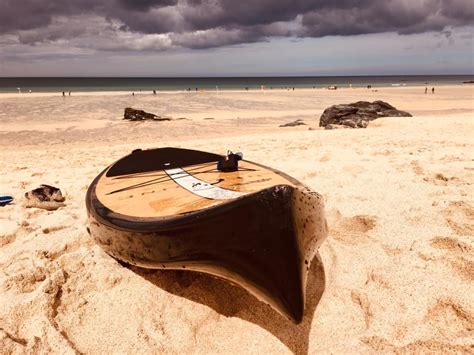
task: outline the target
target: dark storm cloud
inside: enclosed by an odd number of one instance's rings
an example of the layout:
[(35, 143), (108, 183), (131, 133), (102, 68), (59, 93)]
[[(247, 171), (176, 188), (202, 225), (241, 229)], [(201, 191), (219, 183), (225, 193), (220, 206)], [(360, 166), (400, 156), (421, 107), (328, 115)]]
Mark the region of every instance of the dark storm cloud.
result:
[(343, 0), (339, 1), (323, 0), (122, 0), (24, 0), (20, 1), (0, 0), (0, 34), (16, 35), (22, 44), (32, 44), (63, 40), (70, 41), (71, 45), (110, 50), (120, 48), (160, 50), (173, 47), (205, 48), (260, 41), (273, 37), (319, 37), (331, 35), (347, 36), (361, 34), (392, 32), (407, 34), (435, 31), (439, 32), (451, 27), (472, 25), (474, 21), (474, 7), (471, 0)]
[(162, 7), (176, 4), (177, 0), (19, 0), (0, 0), (0, 32), (5, 32), (15, 30), (32, 29), (47, 25), (50, 23), (55, 16), (67, 16), (87, 14), (99, 14), (108, 17), (116, 18), (116, 14), (124, 12), (146, 11), (153, 7)]
[(175, 5), (177, 2), (177, 0), (164, 0), (160, 1), (152, 0), (119, 0), (117, 1), (119, 6), (121, 5), (127, 9), (137, 11), (146, 11), (153, 7), (158, 6), (160, 7), (167, 6)]
[(103, 7), (102, 2), (95, 0), (72, 1), (52, 0), (45, 1), (39, 0), (0, 0), (0, 31), (5, 32), (17, 30), (32, 29), (48, 25), (54, 16), (59, 15), (74, 15), (98, 10)]

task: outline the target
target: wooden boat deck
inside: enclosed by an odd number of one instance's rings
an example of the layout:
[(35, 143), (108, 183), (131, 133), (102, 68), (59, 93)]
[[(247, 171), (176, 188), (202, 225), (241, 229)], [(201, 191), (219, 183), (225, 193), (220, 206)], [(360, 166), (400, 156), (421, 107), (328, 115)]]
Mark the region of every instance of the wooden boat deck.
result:
[(221, 172), (216, 169), (217, 161), (179, 167), (121, 175), (109, 176), (103, 174), (97, 184), (96, 191), (97, 197), (105, 207), (120, 214), (135, 217), (166, 217), (186, 213), (211, 207), (224, 203), (229, 200), (276, 185), (296, 185), (282, 174), (270, 169), (244, 160), (239, 162), (239, 170), (234, 172)]

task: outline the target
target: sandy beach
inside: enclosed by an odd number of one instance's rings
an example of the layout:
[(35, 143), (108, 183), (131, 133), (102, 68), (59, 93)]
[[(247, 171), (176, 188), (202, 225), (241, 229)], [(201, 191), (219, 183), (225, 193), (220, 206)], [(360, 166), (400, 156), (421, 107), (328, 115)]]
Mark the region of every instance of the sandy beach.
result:
[[(375, 91), (359, 88), (334, 90), (316, 89), (249, 91), (138, 93), (74, 93), (70, 98), (55, 94), (0, 94), (0, 193), (15, 196), (15, 202), (0, 209), (0, 347), (2, 353), (151, 353), (338, 353), (413, 352), (474, 353), (474, 85), (437, 86), (435, 94), (424, 94), (424, 87), (379, 88)], [(124, 266), (104, 253), (87, 233), (87, 218), (84, 200), (88, 185), (105, 167), (134, 149), (173, 146), (223, 153), (229, 149), (243, 152), (245, 158), (287, 172), (324, 196), (330, 233), (310, 271), (305, 319), (297, 326), (238, 287), (206, 275), (181, 271), (156, 271)], [(412, 114), (412, 118), (382, 118), (370, 123), (367, 129), (324, 130), (318, 127), (320, 113), (332, 104), (382, 100)], [(41, 184), (58, 186), (66, 196), (66, 206), (54, 211), (23, 207), (23, 194)], [(130, 122), (121, 120), (127, 106), (175, 119), (168, 122)], [(295, 127), (278, 126), (300, 118), (306, 125)]]

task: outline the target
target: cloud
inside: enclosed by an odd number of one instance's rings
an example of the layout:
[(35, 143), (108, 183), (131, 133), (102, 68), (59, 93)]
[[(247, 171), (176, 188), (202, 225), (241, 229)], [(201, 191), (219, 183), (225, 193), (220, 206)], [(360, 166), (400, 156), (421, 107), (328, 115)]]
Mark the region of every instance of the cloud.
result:
[(338, 1), (328, 0), (136, 0), (47, 0), (23, 0), (21, 5), (12, 0), (0, 0), (0, 44), (10, 41), (13, 35), (22, 45), (37, 45), (43, 43), (62, 45), (66, 43), (76, 47), (110, 51), (119, 50), (163, 50), (181, 47), (199, 49), (262, 41), (275, 37), (321, 37), (333, 35), (342, 36), (391, 32), (410, 34), (432, 31), (442, 32), (450, 28), (473, 25), (474, 19), (474, 7), (471, 0), (342, 0)]

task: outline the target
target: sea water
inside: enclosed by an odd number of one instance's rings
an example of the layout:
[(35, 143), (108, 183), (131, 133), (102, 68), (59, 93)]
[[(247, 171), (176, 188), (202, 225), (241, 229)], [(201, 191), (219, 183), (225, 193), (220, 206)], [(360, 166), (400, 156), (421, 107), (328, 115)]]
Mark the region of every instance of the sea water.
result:
[(31, 90), (33, 92), (64, 92), (121, 91), (137, 92), (144, 91), (204, 90), (252, 90), (264, 88), (268, 89), (316, 88), (332, 86), (345, 87), (365, 87), (369, 84), (373, 87), (406, 86), (413, 86), (426, 85), (433, 86), (461, 84), (465, 81), (474, 80), (474, 75), (452, 75), (418, 76), (407, 75), (409, 76), (330, 76), (320, 77), (316, 76), (298, 77), (222, 77), (138, 78), (112, 77), (100, 78), (72, 77), (68, 78), (56, 77), (20, 77), (0, 78), (0, 93), (12, 93), (16, 92), (27, 93)]

